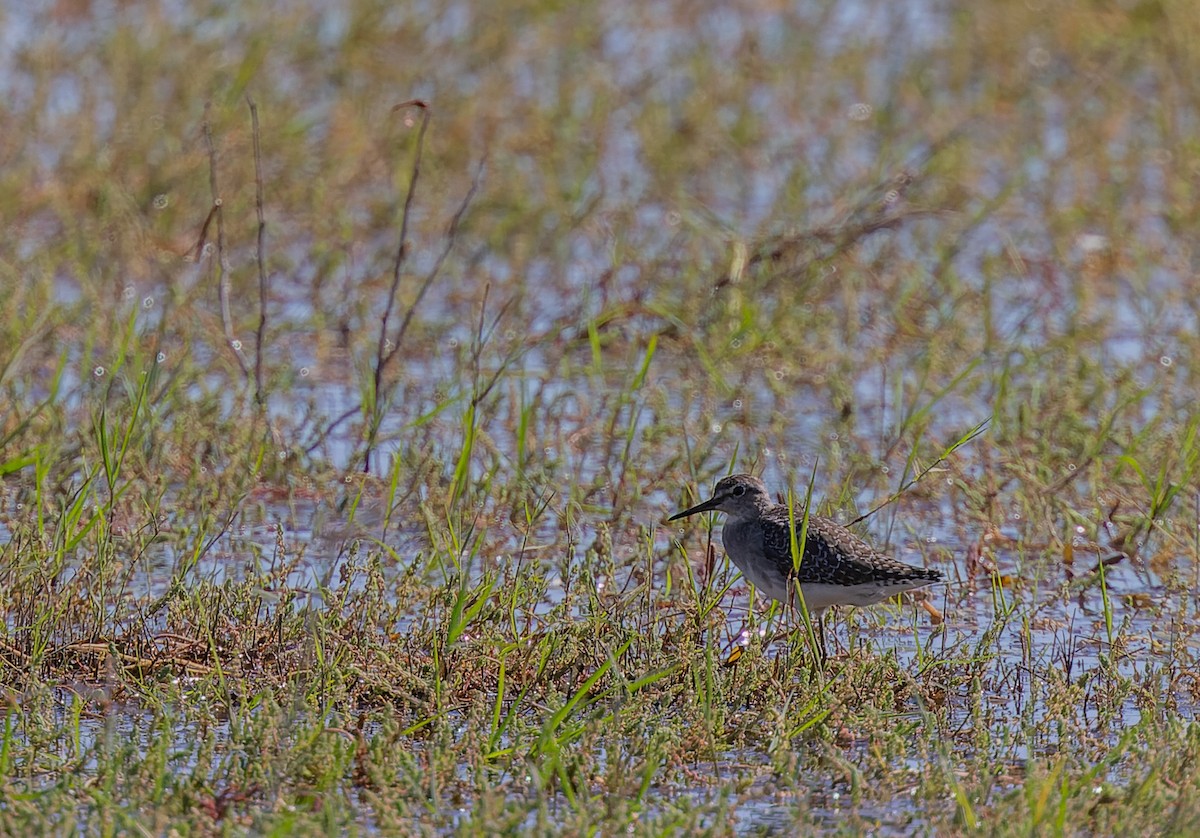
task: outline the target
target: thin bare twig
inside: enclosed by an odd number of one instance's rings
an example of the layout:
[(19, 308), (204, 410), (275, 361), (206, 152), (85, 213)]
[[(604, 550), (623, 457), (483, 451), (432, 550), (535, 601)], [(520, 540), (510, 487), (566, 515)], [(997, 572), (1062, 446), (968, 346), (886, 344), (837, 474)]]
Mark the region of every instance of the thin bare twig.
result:
[[(219, 297), (222, 319), (227, 343), (234, 354), (245, 379), (248, 381), (250, 373), (241, 350), (240, 343), (234, 336), (229, 299), (229, 278), (225, 270), (223, 215), (222, 210), (223, 202), (220, 196), (217, 177), (217, 155), (209, 115), (212, 103), (206, 103), (203, 131), (209, 158), (210, 190), (213, 201), (213, 207), (209, 217), (215, 217), (217, 228), (216, 259)], [(205, 231), (209, 227), (206, 220)]]
[(321, 446), (337, 427), (362, 412), (362, 404), (360, 403), (346, 410), (335, 419), (317, 436), (315, 441), (308, 445), (305, 449), (305, 454), (310, 455)]
[[(500, 310), (493, 319), (492, 325), (484, 336), (481, 332), (475, 352), (475, 380), (473, 386), (472, 407), (477, 407), (495, 386), (502, 374), (527, 350), (529, 346), (523, 346), (508, 355), (491, 375), (486, 383), (481, 386), (480, 381), (479, 356), (481, 354), (483, 345), (490, 341), (501, 321), (516, 301), (516, 297), (511, 297), (502, 305)], [(482, 326), (482, 311), (481, 313), (481, 328)]]
[(416, 296), (406, 312), (396, 338), (388, 352), (377, 365), (375, 379), (376, 386), (374, 414), (372, 418), (364, 460), (364, 472), (369, 472), (370, 458), (377, 435), (382, 415), (381, 405), (383, 400), (379, 398), (379, 389), (383, 371), (397, 355), (402, 345), (404, 338), (418, 306), (437, 277), (457, 240), (462, 220), (480, 187), (486, 162), (486, 156), (480, 162), (470, 187), (448, 225), (444, 246), (431, 269), (422, 281)]
[(374, 387), (377, 395), (380, 389), (383, 369), (388, 359), (387, 334), (390, 317), (394, 307), (403, 271), (403, 267), (407, 254), (407, 239), (412, 207), (415, 195), (423, 153), (424, 141), (431, 115), (428, 105), (420, 100), (410, 100), (394, 107), (393, 111), (414, 107), (421, 109), (421, 122), (417, 139), (411, 174), (402, 214), (399, 241), (393, 268), (393, 277), (381, 323), (377, 349), (376, 368), (374, 378)]
[(384, 365), (390, 362), (398, 352), (418, 305), (438, 275), (456, 242), (463, 217), (478, 193), (486, 167), (486, 154), (479, 162), (470, 187), (453, 216), (448, 226), (444, 245), (428, 275), (424, 279), (413, 302), (407, 311), (391, 350), (384, 359)]
[(402, 276), (408, 248), (407, 241), (412, 208), (419, 178), (425, 138), (431, 116), (428, 104), (418, 98), (395, 105), (392, 112), (415, 107), (421, 110), (421, 122), (417, 138), (410, 179), (402, 213), (399, 240), (393, 268), (393, 276), (380, 326), (372, 392), (373, 406), (367, 445), (364, 456), (364, 472), (369, 473), (371, 454), (381, 416), (380, 399), (384, 370), (394, 353), (389, 351), (388, 328)]
[(194, 253), (193, 256), (194, 260), (198, 262), (202, 256), (204, 248), (207, 242), (208, 231), (220, 207), (220, 200), (214, 202), (203, 224), (196, 244), (193, 249)]
[(263, 349), (267, 318), (267, 277), (265, 268), (264, 245), (265, 230), (264, 195), (259, 118), (255, 101), (247, 94), (246, 99), (251, 115), (255, 169), (257, 228), (256, 252), (259, 281), (259, 320), (256, 337), (255, 373), (256, 401), (260, 408), (264, 405), (265, 396), (264, 383)]
[(440, 272), (457, 240), (462, 221), (480, 187), (486, 164), (486, 154), (480, 161), (470, 187), (450, 221), (445, 238), (445, 243), (434, 264), (419, 286), (413, 302), (409, 305), (394, 341), (389, 342), (387, 335), (388, 322), (393, 311), (407, 253), (407, 238), (415, 187), (419, 174), (425, 134), (430, 116), (429, 106), (421, 100), (411, 100), (396, 106), (393, 110), (417, 106), (422, 112), (422, 120), (409, 188), (401, 221), (400, 241), (394, 266), (393, 279), (384, 313), (382, 317), (373, 384), (373, 408), (369, 426), (363, 464), (363, 473), (369, 473), (372, 453), (382, 418), (382, 406), (385, 400), (381, 398), (384, 371), (398, 353), (418, 307)]

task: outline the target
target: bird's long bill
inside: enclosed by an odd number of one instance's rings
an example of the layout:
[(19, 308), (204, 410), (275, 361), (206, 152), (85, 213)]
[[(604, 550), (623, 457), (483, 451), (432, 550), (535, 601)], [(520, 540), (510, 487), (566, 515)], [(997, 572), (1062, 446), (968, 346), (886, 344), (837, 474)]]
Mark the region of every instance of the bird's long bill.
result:
[(715, 508), (721, 500), (717, 497), (713, 497), (699, 504), (677, 513), (667, 520), (672, 521), (698, 513), (708, 511)]

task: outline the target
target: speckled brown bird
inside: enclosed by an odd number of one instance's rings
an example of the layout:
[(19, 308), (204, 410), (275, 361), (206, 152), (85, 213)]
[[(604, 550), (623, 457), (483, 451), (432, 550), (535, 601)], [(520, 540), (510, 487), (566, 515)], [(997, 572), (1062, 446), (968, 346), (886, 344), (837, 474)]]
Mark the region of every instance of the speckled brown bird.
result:
[[(793, 563), (788, 506), (773, 503), (763, 482), (752, 475), (738, 474), (718, 480), (711, 498), (672, 516), (669, 521), (711, 510), (727, 513), (721, 540), (729, 557), (755, 587), (768, 597), (788, 604), (798, 585), (809, 614), (817, 620), (832, 605), (868, 606), (898, 594), (942, 581), (941, 571), (904, 564), (879, 551), (841, 525), (825, 517), (810, 515), (799, 568)], [(795, 513), (798, 542), (803, 512), (802, 508)]]

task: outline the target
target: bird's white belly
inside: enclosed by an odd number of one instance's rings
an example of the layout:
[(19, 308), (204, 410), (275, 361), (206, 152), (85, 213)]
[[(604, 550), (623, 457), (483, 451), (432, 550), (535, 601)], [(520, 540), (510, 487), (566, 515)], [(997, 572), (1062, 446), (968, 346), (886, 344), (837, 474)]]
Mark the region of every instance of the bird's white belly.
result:
[(817, 614), (834, 605), (868, 606), (882, 601), (911, 587), (904, 585), (891, 585), (875, 582), (853, 585), (843, 585), (823, 583), (807, 583), (800, 586), (804, 596), (806, 606), (810, 612)]
[(786, 577), (782, 575), (774, 564), (766, 561), (760, 562), (752, 560), (748, 561), (739, 561), (734, 558), (734, 564), (738, 566), (744, 576), (760, 593), (778, 601), (786, 602), (790, 592)]

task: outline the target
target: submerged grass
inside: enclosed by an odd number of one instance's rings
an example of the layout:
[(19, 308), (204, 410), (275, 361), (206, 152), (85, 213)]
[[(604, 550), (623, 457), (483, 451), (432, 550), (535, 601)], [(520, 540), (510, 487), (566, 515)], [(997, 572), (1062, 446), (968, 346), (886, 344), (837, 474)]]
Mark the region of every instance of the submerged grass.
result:
[[(1197, 89), (1191, 6), (1170, 0), (1105, 11), (1067, 0), (1050, 17), (1026, 4), (757, 4), (497, 5), (468, 10), (356, 2), (333, 12), (296, 2), (274, 11), (198, 3), (169, 16), (144, 4), (5, 13), (13, 48), (4, 61), (0, 271), (0, 673), (7, 708), (0, 734), (0, 833), (585, 832), (1186, 833), (1200, 815), (1196, 590), (1200, 575), (1197, 300), (1191, 288)], [(909, 562), (936, 565), (950, 580), (924, 602), (835, 615), (827, 665), (816, 666), (808, 627), (756, 597), (706, 532), (667, 527), (663, 517), (729, 470), (757, 471), (786, 498), (804, 496)]]

